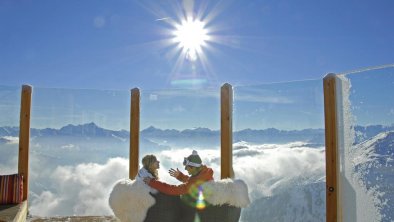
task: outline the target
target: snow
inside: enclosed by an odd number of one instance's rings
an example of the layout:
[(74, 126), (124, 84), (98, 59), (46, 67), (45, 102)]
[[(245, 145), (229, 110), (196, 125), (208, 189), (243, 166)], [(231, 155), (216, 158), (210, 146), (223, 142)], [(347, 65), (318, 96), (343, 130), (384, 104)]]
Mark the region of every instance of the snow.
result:
[(360, 155), (360, 153), (356, 152), (353, 145), (355, 141), (355, 133), (353, 128), (355, 120), (351, 111), (352, 106), (349, 98), (350, 94), (351, 84), (349, 79), (342, 75), (343, 76), (337, 76), (337, 102), (338, 114), (337, 118), (340, 162), (340, 184), (339, 195), (341, 198), (340, 202), (342, 206), (342, 219), (347, 222), (358, 221), (364, 222), (381, 221), (382, 217), (379, 211), (379, 202), (376, 191), (372, 189), (368, 190), (365, 183), (359, 173), (355, 171), (355, 163), (366, 161), (366, 156)]

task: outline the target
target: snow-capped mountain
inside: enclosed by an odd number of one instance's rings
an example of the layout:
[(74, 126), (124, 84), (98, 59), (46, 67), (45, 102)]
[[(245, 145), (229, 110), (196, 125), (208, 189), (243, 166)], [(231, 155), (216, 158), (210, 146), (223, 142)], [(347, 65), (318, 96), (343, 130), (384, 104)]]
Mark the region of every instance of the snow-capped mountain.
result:
[(379, 134), (380, 133), (390, 131), (394, 131), (394, 127), (393, 125), (389, 126), (377, 125), (372, 125), (368, 126), (355, 126), (354, 128), (356, 136), (355, 139), (356, 140), (355, 143), (359, 143), (363, 141), (367, 140)]
[[(247, 141), (255, 143), (286, 143), (294, 141), (302, 141), (317, 144), (317, 146), (324, 144), (324, 129), (283, 130), (272, 128), (266, 129), (246, 129), (233, 132), (233, 142)], [(161, 129), (151, 126), (140, 131), (141, 139), (161, 144), (172, 141), (176, 144), (184, 146), (192, 145), (191, 139), (198, 139), (202, 145), (219, 145), (220, 139), (220, 131), (201, 127), (190, 129), (181, 130), (171, 129)], [(59, 129), (48, 128), (42, 129), (31, 129), (31, 137), (37, 137), (69, 136), (78, 137), (112, 137), (125, 140), (129, 140), (129, 132), (125, 130), (110, 130), (102, 128), (93, 123), (74, 125), (70, 124)], [(375, 125), (373, 126), (355, 126), (356, 138), (356, 143), (361, 142), (385, 131), (394, 130), (394, 126), (389, 126)], [(19, 127), (0, 127), (0, 137), (9, 136), (19, 137)]]
[[(150, 126), (140, 132), (140, 138), (142, 143), (150, 143), (147, 145), (151, 146), (155, 144), (167, 146), (196, 146), (195, 140), (199, 142), (198, 146), (208, 147), (219, 146), (220, 142), (220, 131), (201, 127), (190, 129), (181, 130), (171, 129), (161, 129)], [(293, 130), (289, 131), (270, 128), (271, 129), (257, 130), (247, 129), (234, 132), (233, 137), (234, 142), (247, 141), (257, 143), (285, 143), (298, 140), (321, 145), (324, 144), (324, 129), (315, 129)], [(59, 129), (48, 128), (42, 129), (31, 128), (31, 138), (60, 137), (76, 137), (80, 139), (87, 138), (113, 138), (125, 141), (129, 141), (129, 132), (125, 130), (118, 131), (105, 129), (98, 126), (94, 123), (86, 123), (88, 124), (74, 125), (70, 124)], [(0, 127), (0, 137), (9, 136), (19, 137), (19, 127)]]
[(305, 184), (294, 184), (290, 183), (289, 186), (277, 193), (271, 196), (261, 198), (253, 201), (249, 207), (243, 210), (242, 219), (244, 221), (262, 221), (266, 222), (289, 221), (301, 222), (310, 221), (325, 221), (326, 214), (325, 213), (325, 181), (315, 181), (317, 182)]
[(361, 185), (363, 186), (377, 198), (376, 204), (382, 216), (383, 216), (382, 221), (394, 221), (394, 214), (391, 209), (394, 209), (394, 131), (390, 131), (377, 134), (377, 135), (372, 138), (354, 146), (352, 151), (353, 159), (354, 173), (360, 180)]

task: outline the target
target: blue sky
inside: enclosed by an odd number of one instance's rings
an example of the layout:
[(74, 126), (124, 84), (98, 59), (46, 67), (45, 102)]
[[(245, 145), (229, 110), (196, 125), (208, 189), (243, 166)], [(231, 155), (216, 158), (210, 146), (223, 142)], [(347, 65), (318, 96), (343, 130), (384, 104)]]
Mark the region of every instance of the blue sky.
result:
[[(234, 119), (234, 129), (274, 127), (284, 129), (323, 128), (322, 77), (329, 72), (340, 73), (362, 68), (394, 63), (394, 19), (394, 2), (387, 0), (374, 2), (368, 1), (258, 1), (230, 0), (226, 1), (206, 0), (197, 1), (189, 0), (121, 0), (107, 1), (89, 0), (81, 1), (39, 0), (19, 1), (1, 0), (0, 5), (0, 67), (1, 85), (15, 86), (17, 95), (21, 84), (31, 84), (34, 88), (32, 128), (53, 127), (58, 128), (69, 123), (77, 124), (93, 121), (103, 127), (114, 129), (128, 129), (129, 107), (129, 89), (139, 87), (142, 91), (141, 129), (150, 126), (181, 129), (199, 127), (219, 128), (219, 88), (225, 81), (235, 86)], [(357, 91), (355, 109), (360, 124), (386, 123), (393, 117), (393, 106), (378, 94), (373, 94), (379, 84), (379, 79), (372, 90), (362, 90), (366, 82), (354, 79)], [(207, 37), (194, 59), (181, 47), (182, 43), (176, 40), (177, 25), (181, 24), (185, 17), (190, 17), (202, 23)], [(14, 118), (1, 117), (1, 125), (9, 125), (10, 121), (17, 123), (17, 109), (3, 104), (2, 111), (16, 110)], [(382, 81), (389, 84), (384, 87), (390, 91), (392, 78), (390, 72)], [(0, 98), (10, 103), (9, 91), (5, 89)], [(371, 118), (370, 112), (382, 112), (382, 118)], [(372, 110), (360, 109), (365, 102), (371, 103)], [(56, 90), (56, 88), (77, 89), (94, 89), (85, 91)]]
[[(242, 85), (322, 78), (327, 72), (342, 72), (359, 68), (393, 63), (394, 39), (394, 2), (390, 0), (374, 1), (246, 1), (240, 0), (218, 1), (213, 0), (207, 1), (139, 0), (100, 1), (95, 0), (75, 1), (43, 0), (39, 1), (31, 0), (20, 1), (2, 0), (0, 4), (0, 73), (3, 85), (20, 85), (26, 82), (36, 87), (114, 89), (126, 90), (136, 87), (147, 89), (162, 89), (197, 86), (192, 80), (204, 80), (198, 87), (216, 87), (226, 82), (236, 85)], [(174, 52), (175, 45), (170, 45), (166, 43), (173, 28), (168, 22), (169, 18), (179, 23), (178, 15), (192, 7), (193, 16), (200, 15), (210, 21), (205, 27), (211, 31), (212, 39), (203, 50), (206, 65), (201, 65), (201, 61), (187, 62), (181, 67), (175, 68), (177, 55), (170, 57), (170, 51)], [(188, 80), (177, 84), (179, 79)]]

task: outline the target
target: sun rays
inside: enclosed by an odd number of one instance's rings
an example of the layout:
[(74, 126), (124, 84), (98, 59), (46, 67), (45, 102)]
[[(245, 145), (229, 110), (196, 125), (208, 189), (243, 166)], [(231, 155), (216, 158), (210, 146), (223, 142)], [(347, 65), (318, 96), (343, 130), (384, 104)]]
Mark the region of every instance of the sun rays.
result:
[(213, 29), (209, 27), (217, 12), (209, 11), (207, 6), (208, 2), (199, 2), (198, 4), (191, 0), (185, 0), (180, 3), (172, 5), (173, 13), (156, 8), (149, 8), (158, 18), (156, 21), (161, 23), (165, 37), (161, 41), (166, 51), (166, 58), (171, 64), (172, 69), (168, 76), (168, 81), (173, 87), (180, 88), (202, 88), (209, 87), (216, 84), (216, 78), (212, 66), (206, 53), (212, 49), (211, 43), (216, 42), (215, 38), (212, 34)]
[(217, 33), (220, 28), (214, 21), (224, 8), (222, 3), (215, 3), (208, 1), (182, 0), (184, 1), (169, 1), (165, 3), (161, 3), (146, 1), (143, 3), (145, 9), (152, 13), (156, 17), (154, 20), (160, 28), (156, 31), (161, 35), (161, 38), (149, 43), (151, 45), (160, 45), (158, 49), (172, 69), (167, 75), (167, 82), (172, 86), (176, 88), (210, 88), (218, 85), (217, 79), (212, 62), (212, 57), (217, 51), (217, 45), (227, 46), (226, 42)]

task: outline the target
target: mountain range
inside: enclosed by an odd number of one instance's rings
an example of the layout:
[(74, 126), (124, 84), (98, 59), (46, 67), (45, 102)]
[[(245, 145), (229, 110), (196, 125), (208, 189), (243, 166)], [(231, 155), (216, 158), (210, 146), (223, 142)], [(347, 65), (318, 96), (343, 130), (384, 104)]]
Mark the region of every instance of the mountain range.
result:
[[(266, 129), (244, 129), (233, 133), (233, 142), (246, 141), (256, 143), (285, 143), (295, 141), (302, 141), (310, 143), (314, 143), (320, 145), (324, 144), (324, 129), (281, 130), (272, 128)], [(186, 145), (197, 139), (200, 143), (205, 144), (218, 145), (220, 141), (220, 131), (206, 128), (198, 128), (181, 130), (171, 129), (161, 129), (151, 126), (139, 132), (142, 140), (146, 139), (158, 143), (163, 143), (171, 141), (175, 141), (180, 145)], [(51, 128), (39, 129), (31, 128), (31, 137), (49, 137), (60, 136), (83, 137), (91, 137), (116, 138), (124, 140), (129, 140), (129, 132), (125, 130), (110, 130), (102, 128), (93, 123), (74, 125), (70, 124), (58, 129)], [(356, 138), (357, 144), (382, 132), (394, 130), (394, 126), (373, 125), (369, 126), (355, 126)], [(10, 136), (14, 137), (18, 137), (19, 133), (19, 127), (14, 127), (4, 126), (0, 128), (0, 137)]]

